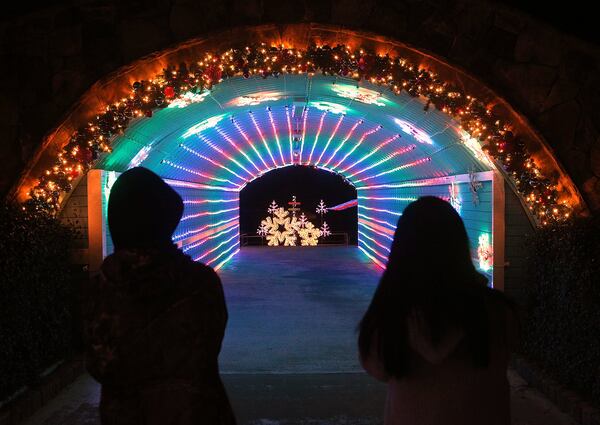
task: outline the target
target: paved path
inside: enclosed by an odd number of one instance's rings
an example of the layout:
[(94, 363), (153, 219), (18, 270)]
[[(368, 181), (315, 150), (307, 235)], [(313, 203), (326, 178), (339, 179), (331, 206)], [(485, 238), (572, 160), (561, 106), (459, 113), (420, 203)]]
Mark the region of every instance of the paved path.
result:
[[(355, 247), (299, 247), (295, 248), (244, 248), (220, 274), (224, 284), (230, 317), (220, 359), (223, 378), (240, 424), (255, 425), (356, 425), (380, 423), (385, 397), (385, 385), (375, 381), (361, 371), (357, 361), (355, 328), (370, 300), (380, 274)], [(26, 425), (98, 425), (97, 410), (99, 387), (89, 375), (83, 375), (28, 421)], [(576, 425), (515, 374), (509, 372), (514, 425)]]

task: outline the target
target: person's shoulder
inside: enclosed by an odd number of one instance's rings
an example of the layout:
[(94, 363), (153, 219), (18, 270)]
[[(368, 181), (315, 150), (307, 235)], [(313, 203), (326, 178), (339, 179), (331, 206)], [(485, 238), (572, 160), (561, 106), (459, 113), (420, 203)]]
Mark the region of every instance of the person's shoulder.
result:
[(184, 270), (181, 270), (185, 280), (195, 287), (197, 289), (203, 288), (203, 289), (211, 291), (221, 291), (221, 281), (218, 275), (213, 268), (202, 263), (193, 261), (189, 256), (185, 263)]

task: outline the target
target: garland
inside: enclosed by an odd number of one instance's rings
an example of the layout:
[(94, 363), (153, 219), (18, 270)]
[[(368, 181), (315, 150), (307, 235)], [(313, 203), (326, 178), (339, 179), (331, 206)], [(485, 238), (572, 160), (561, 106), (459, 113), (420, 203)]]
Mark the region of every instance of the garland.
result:
[(30, 199), (25, 202), (24, 208), (54, 214), (59, 210), (61, 194), (71, 191), (73, 180), (87, 172), (101, 153), (111, 152), (111, 140), (124, 132), (132, 119), (152, 116), (154, 110), (163, 108), (186, 95), (201, 93), (223, 79), (241, 75), (246, 78), (256, 74), (266, 78), (286, 74), (321, 73), (325, 75), (341, 76), (368, 81), (388, 88), (398, 95), (403, 91), (414, 97), (422, 96), (426, 99), (425, 110), (433, 106), (459, 121), (463, 129), (480, 142), (482, 148), (512, 179), (531, 212), (542, 226), (567, 221), (572, 214), (569, 204), (558, 202), (559, 195), (556, 182), (544, 177), (527, 150), (524, 140), (512, 132), (510, 124), (499, 119), (482, 101), (464, 94), (456, 87), (436, 77), (432, 72), (417, 67), (403, 59), (379, 55), (361, 50), (352, 52), (345, 46), (312, 46), (305, 50), (268, 46), (263, 44), (241, 49), (231, 49), (220, 55), (208, 54), (198, 62), (167, 67), (161, 74), (150, 80), (143, 80), (133, 83), (129, 97), (109, 105), (89, 123), (76, 131), (62, 150), (53, 166), (44, 173), (30, 192)]

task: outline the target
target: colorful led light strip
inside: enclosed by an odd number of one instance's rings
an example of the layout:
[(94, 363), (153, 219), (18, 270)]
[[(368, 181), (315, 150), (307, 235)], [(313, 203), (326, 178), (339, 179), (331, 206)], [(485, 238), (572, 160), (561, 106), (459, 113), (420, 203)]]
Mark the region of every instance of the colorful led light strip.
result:
[(182, 166), (165, 159), (161, 160), (161, 164), (165, 164), (177, 169), (187, 172), (191, 174), (211, 180), (219, 182), (228, 183), (232, 185), (232, 188), (238, 188), (240, 184), (237, 184), (227, 179), (223, 179), (216, 177), (211, 176)]
[(333, 166), (334, 169), (338, 168), (348, 157), (350, 155), (360, 146), (365, 139), (367, 137), (375, 133), (381, 129), (382, 128), (384, 128), (380, 125), (373, 129), (365, 131), (358, 141), (351, 150), (346, 153), (344, 157)]
[(316, 146), (318, 142), (319, 137), (322, 130), (324, 119), (328, 112), (324, 112), (321, 116), (316, 135), (311, 149), (307, 163), (307, 166), (311, 164), (313, 154)]
[(359, 230), (358, 229), (358, 234), (368, 239), (384, 250), (390, 253), (390, 248), (378, 242), (373, 238), (368, 236), (367, 234)]
[(267, 108), (269, 118), (274, 136), (277, 144), (280, 156), (281, 161), (283, 165), (287, 165), (286, 164), (282, 150), (281, 144), (279, 139), (278, 134), (276, 127), (275, 122), (273, 118), (272, 112), (270, 107)]
[(416, 166), (431, 161), (431, 158), (427, 157), (426, 158), (422, 158), (418, 160), (399, 166), (389, 170), (384, 171), (374, 175), (368, 176), (362, 179), (356, 180), (353, 182), (358, 183), (373, 179), (381, 176), (408, 168)]
[(372, 247), (359, 237), (358, 240), (359, 245), (361, 245), (368, 249), (374, 254), (378, 256), (381, 260), (386, 261), (387, 261), (387, 256), (381, 253)]
[(375, 257), (368, 253), (364, 248), (359, 245), (358, 248), (374, 263), (379, 267), (383, 269), (387, 268), (386, 267), (385, 264), (380, 261)]
[(244, 151), (240, 148), (238, 146), (226, 133), (216, 126), (214, 129), (216, 130), (218, 134), (237, 150), (240, 154), (242, 154), (251, 165), (252, 165), (260, 174), (261, 170)]
[(191, 148), (183, 144), (180, 144), (180, 147), (186, 151), (194, 155), (199, 158), (203, 159), (218, 167), (227, 171), (236, 177), (242, 180), (242, 184), (247, 179), (243, 177), (235, 172), (224, 165), (210, 158), (203, 155)]
[[(204, 259), (204, 258), (212, 253), (225, 244), (238, 237), (237, 233), (231, 237), (221, 242), (214, 247), (204, 252), (199, 256), (198, 256), (193, 259), (194, 261), (198, 261)], [(217, 257), (206, 263), (207, 265), (215, 261), (215, 260), (219, 258)]]
[(365, 155), (346, 168), (340, 171), (341, 173), (345, 173), (357, 165), (361, 163), (373, 155), (381, 149), (386, 146), (390, 143), (397, 139), (401, 137), (400, 135), (394, 135), (394, 136), (385, 140), (373, 149), (366, 155)]
[[(228, 154), (209, 140), (208, 138), (200, 134), (198, 136), (199, 139), (214, 150), (219, 153), (227, 159), (235, 164), (248, 174), (253, 178), (256, 176), (251, 172), (232, 156)], [(236, 148), (238, 147), (232, 142), (230, 143)]]
[(184, 216), (180, 221), (182, 222), (190, 219), (202, 217), (207, 216), (216, 215), (228, 212), (240, 210), (237, 206), (234, 208), (227, 209), (215, 211), (203, 211), (199, 213), (196, 213)]
[(384, 163), (389, 161), (397, 156), (402, 155), (414, 149), (414, 145), (403, 148), (391, 153), (391, 154), (378, 161), (373, 163), (370, 165), (352, 173), (347, 175), (348, 178), (351, 178), (371, 169), (375, 168)]
[(221, 257), (229, 252), (239, 246), (239, 242), (236, 241), (236, 243), (231, 245), (231, 246), (223, 251), (215, 257), (204, 264), (209, 265), (210, 265)]
[[(290, 164), (294, 163), (293, 162), (293, 133), (291, 123), (291, 121), (289, 108), (286, 104), (285, 108), (286, 118), (288, 127), (289, 137), (290, 160)], [(293, 113), (293, 109), (294, 107), (292, 105), (292, 115)]]
[(183, 203), (185, 204), (196, 205), (210, 203), (224, 203), (235, 202), (239, 202), (239, 199), (235, 198), (237, 199), (218, 199), (214, 200), (208, 199), (184, 199)]
[(382, 232), (375, 230), (367, 225), (363, 222), (359, 221), (358, 225), (363, 227), (368, 230), (391, 241), (393, 241), (393, 237), (391, 237), (388, 235)]
[(234, 225), (236, 226), (232, 226), (226, 230), (212, 234), (212, 235), (199, 240), (193, 243), (186, 245), (182, 249), (183, 252), (186, 252), (192, 249), (202, 245), (210, 240), (217, 238), (226, 234), (230, 232), (235, 229), (239, 228), (239, 225)]
[(256, 120), (252, 111), (249, 111), (249, 114), (256, 130), (258, 132), (259, 136), (263, 143), (273, 163), (277, 169), (278, 165), (265, 138), (261, 129), (257, 121)]
[[(359, 212), (357, 215), (361, 218), (365, 220), (368, 225), (373, 226), (379, 229), (380, 226), (374, 223), (379, 223), (388, 227), (384, 229), (380, 229), (388, 234), (393, 235), (396, 228), (396, 225), (387, 221), (379, 219), (374, 218)], [(359, 206), (359, 211), (363, 207)]]
[(359, 205), (359, 209), (363, 209), (371, 211), (373, 211), (390, 214), (396, 216), (400, 216), (403, 214), (402, 213), (385, 209), (374, 208), (372, 207), (367, 207), (363, 205)]
[[(237, 122), (234, 117), (231, 117), (231, 121), (241, 135), (248, 144), (256, 154), (263, 164), (268, 171), (269, 167), (264, 159), (254, 144), (250, 139), (243, 129), (240, 126)], [(260, 170), (261, 174), (264, 170)]]
[[(385, 233), (393, 237), (396, 227), (396, 225), (387, 221), (373, 218), (369, 216), (359, 212), (358, 214), (359, 220), (357, 221), (361, 222), (361, 221), (368, 225)], [(380, 226), (384, 224), (384, 227)]]
[(379, 197), (363, 196), (359, 196), (356, 198), (361, 199), (379, 201), (390, 201), (408, 202), (412, 202), (418, 200), (418, 197)]
[(321, 161), (323, 156), (326, 151), (332, 140), (335, 136), (345, 116), (345, 114), (341, 114), (336, 125), (329, 138), (324, 148), (319, 157), (315, 163), (316, 167)]
[(329, 164), (343, 146), (347, 140), (351, 137), (355, 130), (359, 125), (363, 123), (363, 120), (358, 120), (351, 128), (347, 135), (346, 136), (341, 142), (327, 161), (324, 165), (324, 166), (328, 166)]
[(234, 256), (240, 252), (240, 250), (239, 248), (231, 254), (222, 261), (215, 266), (214, 269), (216, 271), (223, 267), (227, 262), (233, 258), (233, 256)]
[(303, 114), (302, 118), (303, 122), (302, 137), (301, 141), (300, 152), (298, 162), (300, 164), (302, 164), (302, 157), (306, 135), (306, 128), (309, 108), (306, 105), (303, 110)]
[(219, 226), (230, 222), (239, 219), (239, 216), (234, 216), (234, 217), (217, 222), (208, 224), (196, 229), (186, 231), (180, 234), (172, 236), (172, 241), (177, 241), (186, 237), (190, 235), (194, 235), (203, 231), (210, 228)]

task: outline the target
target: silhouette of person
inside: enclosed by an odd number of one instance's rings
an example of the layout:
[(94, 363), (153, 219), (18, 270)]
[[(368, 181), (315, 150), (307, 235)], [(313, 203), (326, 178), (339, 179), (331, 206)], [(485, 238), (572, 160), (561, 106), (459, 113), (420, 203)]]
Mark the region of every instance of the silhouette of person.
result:
[(359, 350), (361, 363), (366, 371), (377, 379), (389, 383), (384, 416), (386, 425), (404, 424), (421, 425), (506, 425), (510, 423), (509, 387), (506, 374), (511, 346), (515, 338), (515, 319), (512, 304), (502, 293), (487, 286), (487, 278), (475, 270), (471, 258), (468, 238), (462, 219), (450, 204), (436, 197), (422, 197), (406, 207), (398, 222), (387, 265), (371, 303), (359, 326)]
[(172, 243), (171, 237), (182, 216), (183, 204), (182, 198), (158, 176), (145, 168), (137, 167), (124, 172), (113, 185), (108, 204), (108, 223), (115, 249), (103, 262), (100, 275), (93, 279), (87, 292), (84, 306), (86, 350), (86, 366), (89, 372), (101, 385), (100, 417), (103, 425), (234, 424), (235, 419), (219, 374), (217, 360), (227, 320), (227, 311), (220, 279), (211, 268), (193, 261)]

